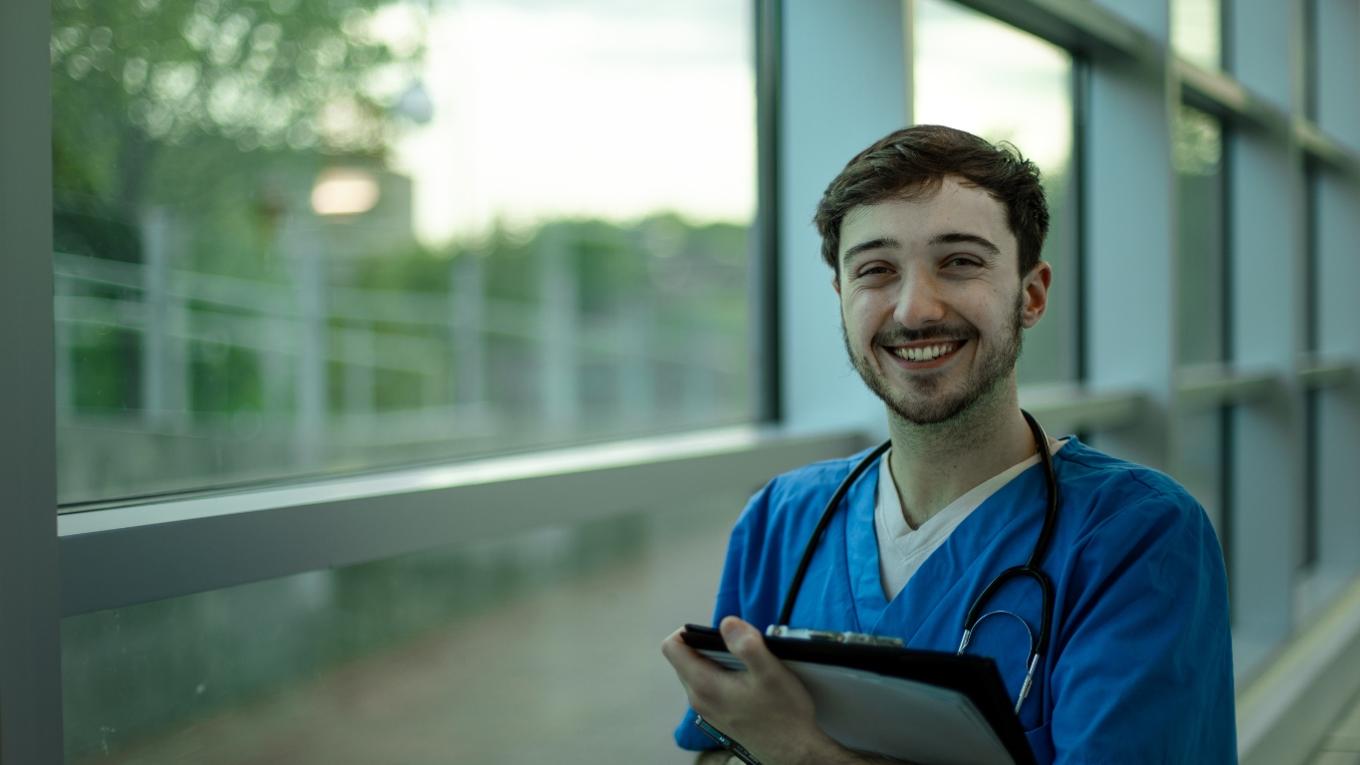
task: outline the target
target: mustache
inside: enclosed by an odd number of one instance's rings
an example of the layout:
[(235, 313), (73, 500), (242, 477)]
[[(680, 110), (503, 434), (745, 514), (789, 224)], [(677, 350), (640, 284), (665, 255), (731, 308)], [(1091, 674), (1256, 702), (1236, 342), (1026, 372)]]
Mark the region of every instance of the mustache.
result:
[(882, 330), (874, 335), (873, 342), (878, 345), (897, 345), (934, 340), (970, 340), (976, 338), (976, 333), (973, 329), (966, 327), (934, 326), (921, 329), (912, 329), (899, 326), (894, 328)]

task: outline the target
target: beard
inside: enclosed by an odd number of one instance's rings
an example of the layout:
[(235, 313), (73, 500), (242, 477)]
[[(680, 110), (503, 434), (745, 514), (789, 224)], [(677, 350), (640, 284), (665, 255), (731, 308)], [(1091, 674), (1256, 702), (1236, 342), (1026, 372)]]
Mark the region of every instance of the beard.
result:
[[(948, 382), (945, 375), (919, 377), (908, 381), (905, 388), (894, 392), (884, 377), (866, 356), (856, 353), (851, 346), (843, 319), (842, 333), (848, 354), (855, 368), (869, 389), (896, 415), (915, 425), (934, 425), (953, 419), (999, 388), (1010, 376), (1020, 355), (1022, 342), (1023, 291), (1017, 293), (1009, 327), (983, 357), (979, 357), (960, 388), (951, 392), (943, 389)], [(978, 344), (978, 332), (972, 327), (938, 327), (927, 330), (909, 330), (900, 327), (875, 334), (870, 349), (890, 344), (949, 338), (963, 338)]]

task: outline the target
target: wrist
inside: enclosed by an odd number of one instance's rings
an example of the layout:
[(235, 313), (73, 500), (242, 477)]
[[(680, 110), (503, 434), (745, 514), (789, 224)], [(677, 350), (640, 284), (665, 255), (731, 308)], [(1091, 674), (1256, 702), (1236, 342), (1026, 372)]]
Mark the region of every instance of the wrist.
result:
[(799, 753), (790, 761), (790, 765), (858, 765), (864, 761), (852, 751), (842, 746), (819, 729), (816, 729), (808, 740), (795, 750)]

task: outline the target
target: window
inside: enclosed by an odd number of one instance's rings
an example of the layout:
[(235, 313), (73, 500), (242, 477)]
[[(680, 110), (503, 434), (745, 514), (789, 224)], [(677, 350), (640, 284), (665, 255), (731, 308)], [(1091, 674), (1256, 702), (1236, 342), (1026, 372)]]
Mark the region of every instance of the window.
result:
[(1042, 170), (1051, 216), (1050, 231), (1042, 257), (1054, 267), (1048, 316), (1026, 334), (1016, 373), (1021, 384), (1073, 381), (1079, 377), (1078, 343), (1080, 274), (1077, 253), (1077, 203), (1073, 107), (1073, 58), (1064, 49), (946, 0), (920, 0), (916, 5), (913, 70), (913, 121), (942, 124), (972, 132), (993, 141), (1011, 141)]
[(1172, 0), (1170, 5), (1172, 42), (1173, 50), (1180, 56), (1196, 65), (1208, 69), (1219, 69), (1223, 66), (1222, 17), (1221, 0)]
[(1178, 291), (1179, 327), (1177, 360), (1180, 365), (1226, 361), (1224, 203), (1223, 137), (1221, 123), (1209, 114), (1190, 107), (1182, 107), (1179, 112), (1173, 149), (1176, 175), (1178, 236)]
[[(1226, 290), (1227, 286), (1224, 226), (1225, 185), (1222, 125), (1213, 115), (1182, 105), (1175, 127), (1173, 149), (1177, 196), (1177, 362), (1182, 368), (1228, 362)], [(1228, 419), (1224, 408), (1185, 412), (1178, 418), (1180, 467), (1177, 477), (1207, 510), (1226, 549), (1229, 543), (1227, 482)]]
[(752, 417), (746, 303), (747, 259), (755, 197), (753, 36), (748, 8), (741, 4), (648, 3), (631, 7), (596, 0), (550, 5), (474, 0), (452, 4), (407, 0), (200, 0), (196, 2), (55, 0), (52, 12), (54, 191), (60, 499), (64, 505), (348, 471), (746, 421)]

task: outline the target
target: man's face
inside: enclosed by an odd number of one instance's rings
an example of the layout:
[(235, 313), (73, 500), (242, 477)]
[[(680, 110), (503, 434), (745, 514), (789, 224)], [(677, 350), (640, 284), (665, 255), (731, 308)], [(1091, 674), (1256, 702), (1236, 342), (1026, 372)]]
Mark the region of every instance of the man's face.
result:
[(986, 395), (1003, 390), (1013, 382), (1014, 366), (1019, 354), (1022, 327), (1034, 326), (1044, 311), (1050, 274), (1048, 265), (1040, 262), (1022, 282), (1018, 269), (1018, 245), (1007, 224), (1004, 206), (980, 189), (946, 177), (937, 192), (909, 200), (891, 200), (852, 209), (841, 223), (840, 274), (835, 285), (840, 298), (844, 336), (849, 356), (867, 385), (896, 413), (911, 423), (928, 424), (949, 420)]

